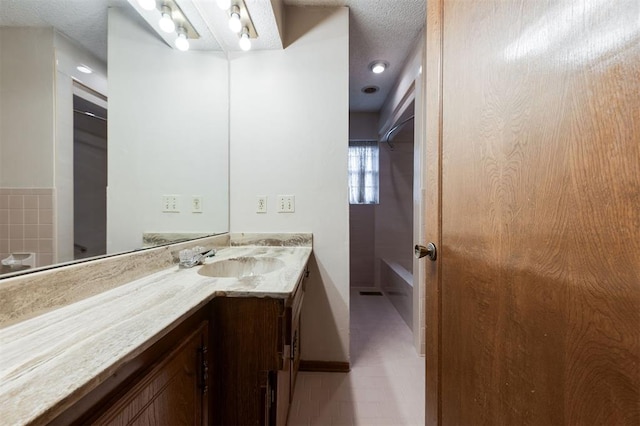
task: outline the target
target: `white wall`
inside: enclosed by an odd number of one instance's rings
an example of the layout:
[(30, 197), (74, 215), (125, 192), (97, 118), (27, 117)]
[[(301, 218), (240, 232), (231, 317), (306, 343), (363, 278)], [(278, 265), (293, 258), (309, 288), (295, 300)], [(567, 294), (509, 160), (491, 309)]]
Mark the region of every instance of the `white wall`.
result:
[[(348, 362), (349, 350), (349, 259), (347, 169), (348, 125), (348, 30), (348, 8), (301, 8), (287, 7), (286, 14), (287, 47), (281, 51), (258, 51), (231, 54), (231, 139), (230, 144), (231, 232), (312, 232), (314, 237), (314, 254), (303, 314), (302, 359)], [(295, 214), (275, 213), (276, 194), (295, 194)], [(256, 214), (256, 198), (259, 194), (268, 196), (268, 213)]]
[(25, 28), (4, 27), (0, 29), (0, 187), (32, 188), (36, 187), (51, 188), (54, 184), (54, 81), (55, 67), (53, 43), (54, 33), (53, 28)]
[[(77, 77), (75, 66), (81, 63), (91, 66), (96, 72), (91, 78), (91, 83), (99, 82), (97, 89), (106, 90), (106, 66), (51, 28), (19, 27), (2, 27), (0, 34), (0, 187), (27, 188), (55, 188), (52, 201), (54, 225), (52, 236), (47, 233), (46, 240), (53, 240), (53, 247), (45, 250), (53, 262), (73, 260), (73, 129), (72, 76)], [(42, 259), (37, 260), (40, 265), (48, 264)]]
[[(134, 249), (142, 246), (142, 235), (146, 232), (192, 232), (219, 233), (229, 231), (228, 206), (228, 97), (228, 62), (223, 53), (198, 51), (180, 52), (169, 47), (142, 24), (130, 18), (118, 8), (109, 8), (109, 66), (108, 177), (108, 235), (107, 248), (109, 252)], [(180, 213), (162, 213), (162, 201), (163, 194), (181, 196)], [(195, 195), (203, 196), (203, 213), (192, 213), (190, 198)]]
[(378, 133), (379, 113), (375, 112), (349, 112), (349, 140), (365, 140), (367, 141), (379, 139)]
[[(55, 76), (55, 164), (54, 177), (56, 208), (55, 222), (56, 226), (56, 252), (55, 262), (61, 262), (74, 260), (74, 209), (73, 138), (74, 122), (73, 101), (74, 89), (73, 82), (74, 78), (101, 94), (107, 97), (107, 66), (101, 61), (62, 34), (54, 32), (53, 47), (55, 54), (56, 71)], [(81, 64), (85, 65), (94, 70), (93, 74), (82, 74), (75, 68)]]

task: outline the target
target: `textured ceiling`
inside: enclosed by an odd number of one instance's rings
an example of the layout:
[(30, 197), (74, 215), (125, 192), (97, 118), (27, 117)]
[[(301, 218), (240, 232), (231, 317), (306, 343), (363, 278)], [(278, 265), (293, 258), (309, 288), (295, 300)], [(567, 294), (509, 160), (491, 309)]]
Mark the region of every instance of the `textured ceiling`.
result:
[[(324, 7), (347, 6), (350, 10), (350, 110), (355, 111), (378, 111), (399, 75), (402, 66), (425, 22), (426, 0), (284, 0), (284, 4), (296, 6), (320, 6)], [(0, 0), (0, 25), (27, 26), (53, 26), (70, 38), (75, 40), (105, 62), (107, 57), (107, 5), (131, 8), (125, 0)], [(189, 18), (198, 21), (203, 39), (192, 43), (194, 49), (219, 49), (221, 44), (229, 45), (226, 32), (214, 35), (203, 25), (205, 21), (211, 25), (221, 18), (212, 14), (218, 13), (212, 6), (213, 0), (177, 0)], [(269, 13), (270, 0), (245, 0), (258, 27), (269, 29), (261, 30), (263, 39), (254, 43), (255, 48), (278, 48), (277, 32), (273, 30), (273, 15)], [(377, 58), (390, 63), (388, 70), (380, 75), (373, 74), (367, 66)], [(380, 91), (374, 94), (363, 94), (361, 88), (369, 85), (380, 86)], [(193, 15), (198, 8), (205, 18)]]
[[(350, 111), (378, 111), (392, 88), (408, 55), (425, 23), (426, 0), (284, 0), (285, 4), (299, 6), (348, 6), (350, 11)], [(371, 62), (380, 59), (388, 62), (391, 66), (382, 74), (373, 74), (368, 67)], [(360, 89), (369, 85), (380, 86), (380, 91), (374, 94), (363, 94)]]
[(0, 0), (0, 26), (53, 26), (68, 37), (77, 41), (96, 56), (106, 62), (107, 54), (107, 25), (106, 12), (108, 0)]

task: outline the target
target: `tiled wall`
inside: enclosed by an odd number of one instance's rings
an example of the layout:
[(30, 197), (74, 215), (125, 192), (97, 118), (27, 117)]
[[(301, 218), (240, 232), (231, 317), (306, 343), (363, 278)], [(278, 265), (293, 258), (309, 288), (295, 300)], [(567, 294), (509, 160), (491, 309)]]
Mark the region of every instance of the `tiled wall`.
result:
[(0, 188), (0, 258), (5, 259), (10, 253), (19, 252), (36, 252), (37, 267), (53, 263), (55, 258), (54, 229), (54, 188)]

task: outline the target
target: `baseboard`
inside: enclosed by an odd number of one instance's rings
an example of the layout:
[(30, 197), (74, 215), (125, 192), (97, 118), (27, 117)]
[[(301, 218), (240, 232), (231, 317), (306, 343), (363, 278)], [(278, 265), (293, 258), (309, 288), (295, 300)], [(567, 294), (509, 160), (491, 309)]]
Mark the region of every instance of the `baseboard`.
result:
[(350, 371), (350, 366), (349, 362), (328, 361), (306, 360), (300, 360), (299, 371), (316, 372), (338, 372), (345, 373)]

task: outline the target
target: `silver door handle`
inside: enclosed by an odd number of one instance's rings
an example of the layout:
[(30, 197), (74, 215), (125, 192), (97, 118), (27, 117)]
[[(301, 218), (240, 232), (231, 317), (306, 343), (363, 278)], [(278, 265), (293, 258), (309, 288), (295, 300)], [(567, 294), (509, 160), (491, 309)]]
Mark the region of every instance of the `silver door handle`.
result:
[(414, 254), (416, 258), (421, 258), (427, 256), (431, 261), (435, 261), (437, 257), (437, 250), (435, 244), (431, 242), (429, 242), (426, 247), (421, 245), (416, 245), (414, 249)]

